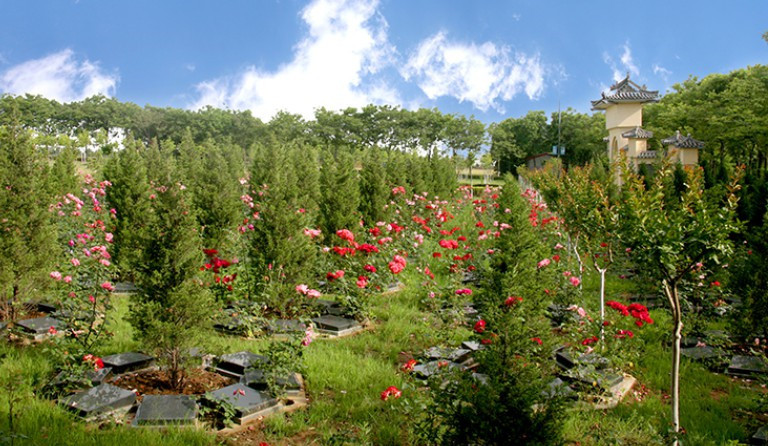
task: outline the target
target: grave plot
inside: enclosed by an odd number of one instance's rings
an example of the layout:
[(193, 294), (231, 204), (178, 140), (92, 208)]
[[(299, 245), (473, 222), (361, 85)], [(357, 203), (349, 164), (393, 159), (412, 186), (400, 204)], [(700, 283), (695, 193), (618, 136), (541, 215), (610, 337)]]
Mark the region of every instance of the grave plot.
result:
[(136, 396), (133, 392), (105, 383), (84, 391), (67, 397), (60, 400), (61, 404), (85, 419), (93, 419), (111, 416), (121, 416), (126, 414), (133, 405), (136, 400)]
[(280, 334), (303, 333), (306, 331), (307, 325), (299, 320), (291, 319), (278, 319), (267, 322), (267, 332), (274, 334)]
[(751, 440), (750, 444), (757, 445), (768, 445), (768, 425), (764, 425), (755, 432), (750, 439)]
[(132, 424), (135, 426), (156, 426), (179, 425), (196, 425), (199, 409), (195, 397), (187, 395), (145, 395), (142, 400), (137, 411)]
[(355, 319), (331, 315), (324, 315), (312, 319), (319, 333), (326, 334), (338, 337), (345, 336), (356, 333), (363, 330), (363, 326), (357, 321)]
[(445, 360), (436, 360), (425, 363), (416, 365), (412, 369), (414, 377), (421, 379), (426, 380), (435, 375), (443, 370), (449, 370), (463, 367), (461, 365), (456, 363)]
[(218, 373), (236, 379), (240, 379), (245, 373), (247, 369), (257, 367), (270, 361), (264, 356), (253, 353), (249, 351), (242, 351), (234, 353), (222, 355), (218, 360), (215, 370)]
[(722, 350), (709, 346), (703, 346), (699, 347), (693, 346), (694, 347), (682, 348), (681, 351), (681, 355), (696, 361), (700, 361), (719, 358), (723, 355)]
[(326, 315), (343, 316), (344, 312), (344, 308), (339, 302), (323, 299), (318, 299), (314, 301), (314, 306), (321, 315)]
[(66, 328), (65, 323), (58, 319), (48, 316), (22, 320), (15, 323), (22, 335), (23, 335), (37, 341), (45, 339)]
[(253, 389), (242, 383), (237, 383), (210, 393), (209, 396), (213, 400), (231, 404), (235, 411), (235, 423), (244, 424), (257, 418), (274, 412), (279, 410), (277, 399), (273, 398), (266, 392), (261, 392)]
[(732, 357), (730, 364), (727, 369), (727, 373), (738, 377), (749, 378), (753, 378), (760, 375), (768, 375), (768, 365), (761, 357), (736, 355)]
[(131, 372), (148, 368), (154, 366), (154, 358), (145, 354), (137, 352), (126, 352), (107, 356), (102, 358), (105, 368), (109, 367), (115, 375)]
[(138, 291), (138, 287), (132, 282), (118, 282), (114, 284), (114, 293), (134, 293)]

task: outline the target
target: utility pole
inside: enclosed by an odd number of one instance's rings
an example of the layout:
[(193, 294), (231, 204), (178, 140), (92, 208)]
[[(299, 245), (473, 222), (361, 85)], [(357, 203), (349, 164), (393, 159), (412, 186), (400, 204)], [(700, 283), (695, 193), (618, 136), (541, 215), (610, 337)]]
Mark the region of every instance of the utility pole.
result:
[(560, 100), (558, 100), (558, 133), (557, 152), (557, 156), (559, 159), (561, 152), (561, 111)]

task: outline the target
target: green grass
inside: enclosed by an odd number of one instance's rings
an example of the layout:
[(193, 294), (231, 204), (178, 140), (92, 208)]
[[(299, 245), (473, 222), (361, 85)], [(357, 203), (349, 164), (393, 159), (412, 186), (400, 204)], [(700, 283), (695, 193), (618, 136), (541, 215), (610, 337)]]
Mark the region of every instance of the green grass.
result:
[[(379, 393), (391, 384), (402, 388), (408, 378), (397, 370), (405, 355), (416, 353), (432, 345), (455, 345), (470, 335), (467, 328), (443, 327), (437, 318), (419, 310), (420, 290), (417, 276), (404, 277), (408, 287), (400, 293), (374, 297), (373, 309), (375, 324), (370, 330), (347, 338), (315, 340), (305, 351), (305, 377), (311, 404), (306, 410), (268, 417), (264, 422), (262, 436), (271, 444), (414, 444), (408, 417), (379, 400)], [(0, 347), (0, 385), (12, 382), (23, 396), (14, 420), (16, 431), (29, 438), (17, 440), (15, 444), (56, 445), (195, 445), (218, 444), (223, 440), (204, 430), (162, 431), (136, 429), (113, 425), (99, 427), (87, 425), (49, 401), (32, 395), (50, 375), (51, 369), (44, 346), (18, 347), (2, 343)], [(633, 445), (666, 444), (670, 418), (669, 402), (665, 397), (669, 387), (670, 353), (668, 346), (670, 320), (663, 308), (651, 311), (656, 323), (637, 332), (644, 345), (640, 359), (628, 369), (650, 393), (641, 401), (628, 400), (612, 410), (599, 411), (570, 409), (566, 425), (566, 439), (570, 444), (591, 445)], [(681, 413), (686, 445), (720, 445), (732, 440), (745, 441), (754, 426), (743, 426), (734, 418), (751, 407), (755, 391), (744, 383), (709, 371), (701, 365), (684, 359), (682, 367), (682, 390)], [(98, 353), (102, 355), (139, 348), (131, 337), (131, 327), (125, 320), (130, 296), (118, 296), (112, 327), (115, 334)], [(202, 347), (217, 354), (247, 349), (259, 352), (268, 345), (266, 340), (252, 340), (213, 334), (201, 341)], [(607, 287), (608, 297), (626, 301), (626, 294), (638, 290), (640, 281), (623, 280), (610, 273)], [(584, 279), (584, 305), (592, 312), (597, 306), (598, 276), (589, 270)], [(0, 392), (0, 431), (8, 432), (8, 398), (5, 389)]]

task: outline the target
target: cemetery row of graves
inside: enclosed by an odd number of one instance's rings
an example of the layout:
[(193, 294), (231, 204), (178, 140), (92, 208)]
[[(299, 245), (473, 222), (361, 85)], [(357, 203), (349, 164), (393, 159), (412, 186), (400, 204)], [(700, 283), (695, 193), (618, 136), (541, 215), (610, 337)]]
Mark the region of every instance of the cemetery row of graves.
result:
[(591, 167), (526, 174), (524, 187), (509, 175), (501, 188), (457, 187), (451, 160), (436, 155), (419, 160), (397, 152), (321, 150), (299, 145), (255, 148), (248, 152), (216, 145), (131, 142), (97, 168), (77, 173), (72, 159), (40, 155), (26, 131), (3, 126), (0, 209), (9, 210), (0, 222), (3, 290), (0, 380), (0, 436), (12, 444), (217, 444), (507, 444), (666, 444), (678, 437), (689, 445), (765, 440), (765, 335), (755, 328), (756, 305), (728, 292), (739, 262), (750, 261), (752, 247), (739, 241), (735, 216), (739, 193), (739, 169), (727, 187), (704, 191), (701, 172), (660, 165), (654, 178), (642, 178), (622, 165), (623, 188), (614, 187), (612, 177)]

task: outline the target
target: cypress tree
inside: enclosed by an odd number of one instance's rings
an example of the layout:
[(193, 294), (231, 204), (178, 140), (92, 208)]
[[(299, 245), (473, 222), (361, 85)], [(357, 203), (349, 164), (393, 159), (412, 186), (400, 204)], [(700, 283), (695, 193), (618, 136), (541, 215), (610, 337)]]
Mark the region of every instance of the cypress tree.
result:
[(369, 226), (378, 221), (385, 220), (384, 207), (387, 203), (390, 192), (386, 182), (386, 173), (383, 165), (381, 161), (380, 149), (376, 148), (370, 148), (365, 151), (362, 164), (362, 169), (360, 173), (360, 211), (362, 214), (364, 222)]
[(17, 125), (13, 125), (0, 127), (0, 208), (3, 212), (0, 216), (0, 301), (4, 305), (10, 301), (11, 305), (7, 306), (5, 318), (13, 320), (17, 315), (18, 305), (22, 299), (30, 299), (41, 283), (47, 283), (45, 277), (49, 270), (55, 243), (55, 228), (49, 208), (53, 199), (49, 192), (47, 162), (38, 154), (28, 132)]
[(358, 174), (351, 154), (344, 150), (339, 150), (335, 158), (329, 151), (325, 153), (324, 159), (321, 170), (321, 180), (322, 200), (320, 204), (320, 210), (323, 228), (326, 234), (334, 233), (340, 229), (351, 229), (357, 227), (359, 220), (358, 208), (360, 200), (360, 192), (358, 182)]
[[(168, 185), (156, 186), (149, 214), (144, 217), (149, 222), (140, 260), (136, 267), (136, 283), (139, 289), (131, 308), (130, 319), (136, 339), (151, 350), (167, 368), (170, 385), (176, 389), (180, 389), (184, 382), (184, 371), (189, 348), (205, 334), (211, 319), (212, 299), (199, 278), (199, 268), (204, 263), (200, 234), (188, 193), (174, 181)], [(168, 174), (173, 180), (175, 175)]]
[(117, 216), (113, 232), (114, 238), (112, 253), (114, 261), (118, 266), (124, 279), (131, 279), (134, 268), (139, 264), (144, 238), (147, 230), (147, 216), (150, 212), (150, 204), (149, 199), (151, 191), (147, 174), (147, 168), (143, 156), (146, 150), (141, 142), (128, 139), (125, 144), (125, 148), (117, 154), (112, 156), (105, 167), (104, 174), (105, 178), (112, 183), (108, 199)]

